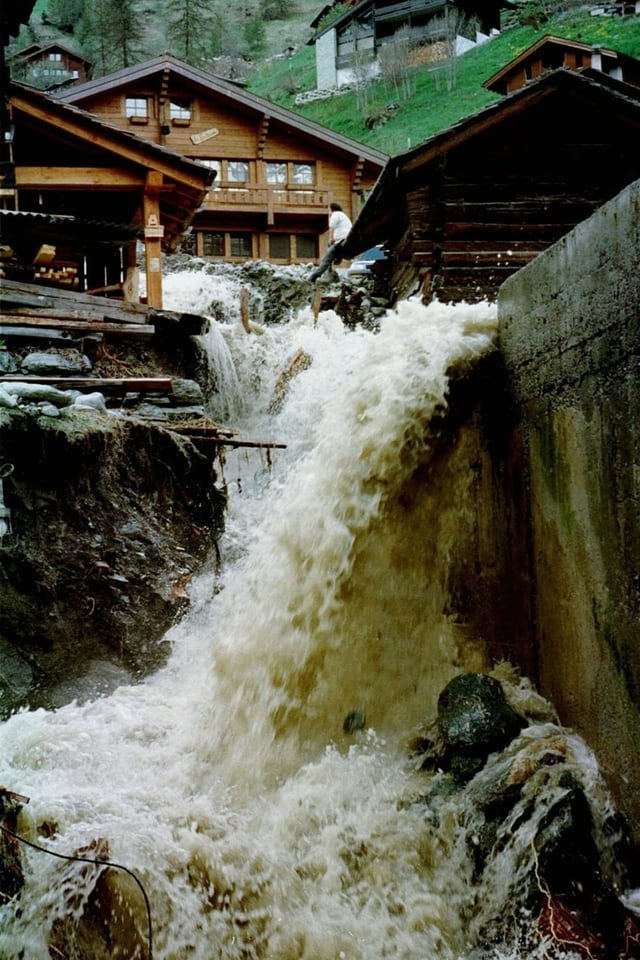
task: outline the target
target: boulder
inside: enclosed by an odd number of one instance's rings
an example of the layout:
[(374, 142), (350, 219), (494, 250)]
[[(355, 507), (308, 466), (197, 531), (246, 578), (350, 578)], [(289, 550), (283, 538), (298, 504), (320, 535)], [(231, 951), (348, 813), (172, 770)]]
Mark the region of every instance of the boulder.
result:
[(92, 367), (90, 360), (77, 350), (68, 349), (63, 353), (53, 351), (49, 352), (35, 351), (27, 355), (22, 361), (20, 368), (23, 373), (46, 376), (79, 376), (91, 371)]
[(438, 745), (437, 750), (439, 767), (449, 771), (461, 782), (466, 782), (482, 767), (491, 753), (502, 749), (517, 736), (526, 725), (526, 720), (511, 707), (506, 698), (501, 683), (490, 676), (479, 674), (463, 674), (454, 678), (443, 690), (438, 701), (438, 714), (436, 724)]

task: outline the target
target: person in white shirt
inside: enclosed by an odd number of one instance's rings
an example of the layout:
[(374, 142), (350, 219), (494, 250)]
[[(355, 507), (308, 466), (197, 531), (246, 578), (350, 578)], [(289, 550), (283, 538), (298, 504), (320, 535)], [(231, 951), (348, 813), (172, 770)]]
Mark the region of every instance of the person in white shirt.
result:
[(352, 222), (344, 211), (339, 203), (333, 201), (329, 206), (329, 245), (325, 254), (320, 263), (310, 274), (310, 280), (315, 281), (334, 263), (341, 261), (341, 249), (352, 227)]

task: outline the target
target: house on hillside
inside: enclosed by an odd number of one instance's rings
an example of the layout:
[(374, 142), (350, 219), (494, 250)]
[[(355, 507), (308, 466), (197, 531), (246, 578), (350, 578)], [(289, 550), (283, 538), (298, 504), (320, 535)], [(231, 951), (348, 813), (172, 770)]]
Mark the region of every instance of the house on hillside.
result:
[(392, 158), (353, 227), (345, 251), (351, 257), (376, 244), (385, 244), (390, 254), (390, 281), (396, 299), (420, 292), (424, 302), (494, 299), (501, 283), (640, 176), (640, 91), (595, 71), (582, 72), (560, 69), (544, 74), (513, 93), (401, 155)]
[(161, 252), (173, 250), (202, 203), (213, 178), (212, 171), (172, 150), (111, 126), (95, 116), (14, 81), (8, 89), (9, 96), (11, 160), (4, 165), (0, 203), (1, 271), (4, 278), (137, 300), (136, 242), (141, 241), (145, 245), (146, 295), (149, 306), (162, 307)]
[(547, 34), (528, 48), (485, 81), (482, 87), (500, 94), (506, 94), (515, 91), (531, 80), (538, 78), (545, 72), (562, 67), (579, 71), (591, 69), (636, 87), (640, 87), (640, 61), (629, 56), (610, 49)]
[(514, 5), (508, 0), (375, 0), (359, 0), (348, 4), (348, 8), (332, 20), (325, 19), (338, 4), (337, 0), (321, 10), (311, 25), (315, 32), (310, 42), (315, 45), (317, 89), (329, 90), (359, 81), (363, 75), (372, 77), (379, 73), (384, 54), (390, 55), (391, 45), (401, 36), (408, 40), (415, 62), (443, 59), (452, 47), (457, 54), (500, 29), (500, 10)]
[(12, 78), (43, 90), (52, 90), (63, 85), (86, 82), (90, 73), (91, 62), (74, 51), (56, 41), (45, 45), (34, 43), (13, 55), (10, 60), (10, 67)]
[(192, 221), (196, 255), (240, 263), (253, 258), (280, 264), (315, 262), (326, 246), (328, 226), (327, 207), (330, 201), (337, 201), (355, 219), (365, 197), (373, 187), (388, 158), (385, 154), (331, 131), (252, 94), (234, 84), (166, 55), (62, 92), (60, 97), (147, 141), (166, 146), (216, 172), (215, 183)]

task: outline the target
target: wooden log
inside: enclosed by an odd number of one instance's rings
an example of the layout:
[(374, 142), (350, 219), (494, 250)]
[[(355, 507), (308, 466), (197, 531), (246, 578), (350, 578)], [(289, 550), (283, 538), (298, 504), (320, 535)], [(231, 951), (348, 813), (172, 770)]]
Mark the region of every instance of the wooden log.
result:
[[(6, 338), (39, 339), (59, 340), (63, 339), (69, 342), (70, 336), (64, 331), (46, 327), (13, 326), (0, 324), (0, 337)], [(102, 334), (92, 334), (95, 338), (102, 339)]]
[(247, 333), (251, 332), (250, 322), (249, 321), (249, 290), (247, 287), (243, 287), (241, 291), (240, 300), (240, 317), (242, 325)]
[(0, 375), (0, 382), (12, 382), (44, 384), (61, 389), (88, 390), (106, 393), (147, 392), (155, 392), (170, 393), (172, 389), (172, 382), (170, 378), (146, 378), (140, 377), (116, 378), (44, 376), (22, 376), (14, 374)]
[(209, 444), (217, 446), (227, 446), (237, 448), (253, 448), (276, 449), (286, 449), (287, 444), (273, 441), (245, 440), (229, 437), (198, 437), (193, 440), (199, 444)]
[(147, 339), (153, 337), (155, 330), (154, 325), (122, 323), (107, 321), (97, 321), (77, 320), (46, 316), (31, 317), (27, 318), (23, 315), (0, 312), (0, 324), (10, 326), (47, 327), (62, 330), (93, 332), (99, 332), (106, 334), (115, 339)]
[(322, 299), (323, 295), (322, 289), (319, 283), (315, 284), (313, 303), (312, 308), (314, 320), (314, 326), (317, 322), (321, 306)]

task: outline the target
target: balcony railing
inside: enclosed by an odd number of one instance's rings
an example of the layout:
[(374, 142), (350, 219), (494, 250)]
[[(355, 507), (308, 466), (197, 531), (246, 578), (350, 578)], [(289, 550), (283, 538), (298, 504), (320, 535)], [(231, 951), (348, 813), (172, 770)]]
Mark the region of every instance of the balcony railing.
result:
[(227, 211), (266, 212), (269, 225), (273, 223), (276, 213), (307, 213), (311, 210), (317, 212), (327, 208), (330, 198), (330, 190), (317, 188), (312, 185), (267, 185), (237, 184), (232, 187), (225, 184), (209, 190), (205, 203), (207, 208)]

